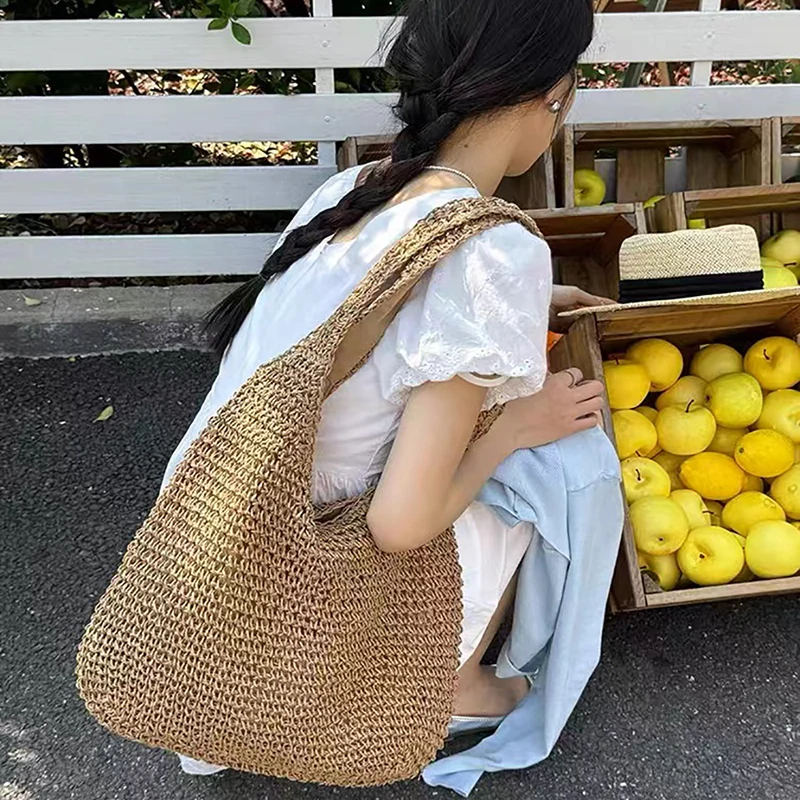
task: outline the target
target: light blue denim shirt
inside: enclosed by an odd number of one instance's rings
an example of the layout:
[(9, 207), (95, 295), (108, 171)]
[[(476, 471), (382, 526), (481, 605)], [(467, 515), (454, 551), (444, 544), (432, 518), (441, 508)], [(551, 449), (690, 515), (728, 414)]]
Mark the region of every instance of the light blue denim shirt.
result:
[(618, 457), (606, 434), (598, 427), (536, 449), (518, 451), (500, 465), (478, 498), (511, 524), (524, 520), (534, 523), (536, 533), (521, 566), (511, 633), (501, 652), (497, 672), (502, 678), (521, 674), (536, 675), (531, 692), (494, 733), (467, 751), (435, 761), (422, 774), (428, 785), (448, 787), (467, 797), (484, 772), (530, 767), (548, 757), (599, 660), (605, 608), (620, 541), (624, 513)]

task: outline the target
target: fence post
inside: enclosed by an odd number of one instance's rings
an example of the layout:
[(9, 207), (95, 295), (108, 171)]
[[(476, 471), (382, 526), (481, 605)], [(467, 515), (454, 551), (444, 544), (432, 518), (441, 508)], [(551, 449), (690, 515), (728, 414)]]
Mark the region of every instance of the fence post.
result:
[[(709, 86), (711, 77), (712, 65), (712, 61), (699, 61), (693, 63), (691, 69), (691, 86)], [(721, 0), (700, 0), (699, 12), (715, 12), (720, 11), (721, 5)]]
[[(334, 69), (315, 69), (315, 93), (320, 94), (335, 94)], [(320, 141), (318, 145), (318, 165), (323, 166), (336, 166), (336, 143), (332, 141)], [(312, 13), (314, 17), (333, 17), (333, 12), (332, 0), (313, 0)]]

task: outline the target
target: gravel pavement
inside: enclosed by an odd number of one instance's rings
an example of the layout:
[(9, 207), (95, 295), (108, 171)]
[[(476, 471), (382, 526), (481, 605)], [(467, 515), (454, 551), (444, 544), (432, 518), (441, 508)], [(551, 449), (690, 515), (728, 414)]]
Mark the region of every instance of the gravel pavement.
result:
[[(379, 789), (348, 791), (301, 785), (240, 774), (195, 778), (181, 774), (173, 756), (118, 739), (90, 720), (75, 693), (73, 674), (75, 648), (92, 608), (115, 569), (125, 545), (152, 504), (166, 460), (191, 419), (214, 373), (209, 355), (175, 352), (64, 360), (0, 360), (0, 744), (0, 800), (274, 800), (336, 798), (343, 800), (392, 800), (453, 796), (417, 781)], [(524, 800), (800, 800), (800, 600), (790, 596), (623, 615), (608, 621), (601, 664), (551, 758), (537, 769), (485, 776), (472, 797)], [(114, 415), (104, 423), (93, 421), (111, 403)]]

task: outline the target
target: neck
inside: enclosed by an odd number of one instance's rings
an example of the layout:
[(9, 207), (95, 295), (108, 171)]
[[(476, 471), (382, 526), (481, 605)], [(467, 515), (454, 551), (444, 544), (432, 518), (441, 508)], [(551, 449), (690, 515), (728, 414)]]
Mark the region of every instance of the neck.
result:
[(473, 120), (463, 123), (444, 144), (438, 153), (435, 163), (462, 171), (472, 178), (482, 195), (487, 196), (493, 195), (508, 171), (514, 144), (510, 136), (492, 121)]

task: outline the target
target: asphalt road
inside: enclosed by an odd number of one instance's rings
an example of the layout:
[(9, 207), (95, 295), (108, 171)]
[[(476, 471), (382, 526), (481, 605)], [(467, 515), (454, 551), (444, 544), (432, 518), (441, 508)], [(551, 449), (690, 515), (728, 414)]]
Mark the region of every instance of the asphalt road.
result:
[[(181, 774), (173, 756), (125, 742), (104, 731), (87, 716), (73, 688), (74, 650), (93, 606), (115, 568), (124, 547), (153, 501), (166, 459), (194, 413), (214, 373), (210, 357), (194, 353), (167, 353), (50, 361), (0, 361), (0, 743), (0, 800), (139, 800), (285, 800), (291, 799), (392, 800), (448, 796), (419, 782), (363, 791), (334, 790), (238, 774), (196, 779)], [(796, 596), (624, 615), (608, 622), (601, 664), (551, 759), (533, 770), (484, 777), (473, 797), (513, 800), (800, 800), (800, 602)], [(102, 409), (112, 403), (116, 411), (106, 422), (93, 422)]]

